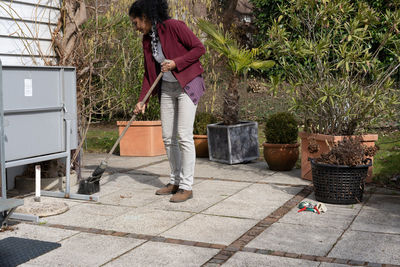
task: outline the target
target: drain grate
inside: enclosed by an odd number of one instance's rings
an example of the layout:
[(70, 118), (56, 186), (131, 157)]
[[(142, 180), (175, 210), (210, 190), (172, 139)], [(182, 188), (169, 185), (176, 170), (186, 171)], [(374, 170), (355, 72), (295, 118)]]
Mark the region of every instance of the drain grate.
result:
[(29, 239), (13, 237), (9, 237), (4, 239), (0, 240), (0, 266), (5, 267), (17, 266), (28, 261), (44, 254), (61, 246), (62, 245), (58, 243), (42, 241)]

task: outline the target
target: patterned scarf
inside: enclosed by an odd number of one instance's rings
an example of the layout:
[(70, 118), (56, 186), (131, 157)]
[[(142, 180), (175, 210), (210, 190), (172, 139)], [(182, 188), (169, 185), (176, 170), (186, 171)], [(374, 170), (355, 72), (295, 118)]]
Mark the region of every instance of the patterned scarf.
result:
[(159, 39), (156, 27), (156, 26), (155, 22), (152, 26), (152, 28), (150, 34), (151, 39), (152, 53), (155, 58), (158, 56), (158, 43)]

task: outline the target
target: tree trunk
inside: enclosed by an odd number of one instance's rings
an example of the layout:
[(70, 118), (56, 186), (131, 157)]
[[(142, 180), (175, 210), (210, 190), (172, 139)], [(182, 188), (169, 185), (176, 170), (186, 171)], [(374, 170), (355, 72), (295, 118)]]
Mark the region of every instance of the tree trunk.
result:
[(78, 39), (80, 31), (80, 27), (87, 19), (86, 6), (83, 0), (64, 0), (61, 10), (60, 18), (57, 27), (53, 33), (53, 37), (54, 47), (56, 52), (59, 57), (59, 65), (75, 65), (75, 59), (74, 52), (79, 44)]
[(239, 121), (239, 95), (237, 87), (238, 83), (238, 77), (233, 77), (229, 84), (229, 87), (224, 96), (223, 111), (223, 123), (226, 125), (230, 125), (237, 124)]
[(222, 1), (220, 8), (221, 8), (220, 12), (220, 16), (222, 20), (223, 25), (225, 30), (229, 31), (231, 27), (234, 19), (235, 17), (235, 13), (238, 2), (238, 0), (224, 0), (226, 1)]

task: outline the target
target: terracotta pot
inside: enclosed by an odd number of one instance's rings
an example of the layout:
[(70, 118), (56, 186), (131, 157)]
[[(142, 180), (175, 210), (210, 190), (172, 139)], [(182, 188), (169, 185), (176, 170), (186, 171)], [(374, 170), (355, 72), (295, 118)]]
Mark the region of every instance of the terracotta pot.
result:
[(208, 148), (208, 142), (207, 135), (194, 135), (194, 141), (196, 153), (196, 157), (204, 158), (208, 158), (209, 157)]
[[(323, 153), (329, 152), (329, 146), (332, 147), (334, 143), (336, 143), (343, 140), (346, 136), (338, 136), (318, 134), (312, 134), (304, 132), (300, 132), (299, 135), (301, 139), (301, 178), (308, 180), (312, 180), (311, 165), (308, 159), (311, 158), (318, 158)], [(363, 135), (361, 136), (363, 144), (370, 147), (375, 145), (375, 143), (378, 139), (378, 134), (369, 134), (367, 135)], [(316, 144), (319, 150), (314, 153), (310, 153), (308, 149), (311, 141)], [(367, 183), (372, 181), (372, 165), (368, 170), (368, 174), (366, 180)], [(373, 160), (373, 157), (370, 158)]]
[(290, 171), (294, 167), (297, 160), (299, 156), (299, 143), (293, 144), (277, 144), (263, 143), (264, 151), (264, 157), (268, 165), (270, 170), (279, 171)]
[[(134, 121), (131, 125), (128, 130), (125, 134), (120, 143), (120, 156), (155, 156), (162, 155), (166, 154), (164, 144), (162, 138), (162, 134), (161, 121)], [(128, 122), (126, 121), (117, 121), (117, 125), (119, 128), (119, 134), (121, 134)]]

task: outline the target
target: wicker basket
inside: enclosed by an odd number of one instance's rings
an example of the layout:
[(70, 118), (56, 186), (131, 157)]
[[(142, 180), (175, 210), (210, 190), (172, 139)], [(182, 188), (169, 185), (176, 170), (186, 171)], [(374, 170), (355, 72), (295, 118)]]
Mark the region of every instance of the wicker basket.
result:
[(325, 164), (315, 162), (313, 159), (308, 159), (311, 161), (312, 175), (313, 182), (316, 200), (327, 203), (338, 204), (354, 204), (362, 201), (365, 181), (367, 175), (368, 169), (372, 164), (371, 159), (367, 159), (365, 165), (354, 166), (354, 167)]

